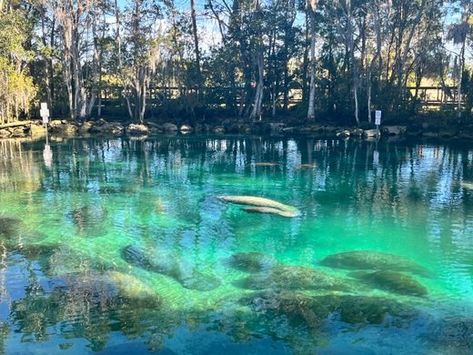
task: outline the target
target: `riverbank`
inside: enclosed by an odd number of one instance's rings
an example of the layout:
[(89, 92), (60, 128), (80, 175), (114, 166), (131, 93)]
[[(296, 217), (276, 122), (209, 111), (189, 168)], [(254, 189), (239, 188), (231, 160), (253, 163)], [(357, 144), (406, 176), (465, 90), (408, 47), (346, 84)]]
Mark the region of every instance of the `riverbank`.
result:
[[(302, 135), (319, 138), (361, 138), (370, 139), (384, 137), (403, 137), (434, 138), (452, 140), (473, 140), (473, 123), (468, 123), (449, 120), (437, 120), (421, 119), (401, 125), (381, 125), (379, 130), (372, 126), (368, 125), (357, 127), (340, 126), (327, 123), (310, 123), (297, 120), (288, 120), (284, 122), (266, 121), (249, 122), (245, 120), (231, 119), (214, 120), (209, 122), (187, 124), (174, 121), (156, 123), (147, 121), (142, 124), (129, 123), (100, 119), (81, 123), (64, 120), (52, 120), (48, 126), (48, 131), (51, 135), (71, 137), (78, 136), (118, 136), (144, 137), (162, 134), (214, 134), (218, 135), (229, 134), (254, 134), (258, 135), (267, 134), (286, 136), (298, 136)], [(46, 135), (46, 130), (39, 121), (27, 121), (5, 126), (0, 126), (0, 139), (11, 138), (41, 137)]]

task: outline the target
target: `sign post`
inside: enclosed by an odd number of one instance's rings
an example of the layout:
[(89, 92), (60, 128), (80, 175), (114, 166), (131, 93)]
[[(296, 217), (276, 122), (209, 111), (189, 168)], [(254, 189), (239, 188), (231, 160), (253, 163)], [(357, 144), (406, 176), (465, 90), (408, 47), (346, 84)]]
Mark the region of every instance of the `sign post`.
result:
[(381, 110), (376, 110), (375, 113), (375, 123), (377, 130), (379, 136), (380, 134), (380, 130), (379, 128), (381, 124), (382, 112)]

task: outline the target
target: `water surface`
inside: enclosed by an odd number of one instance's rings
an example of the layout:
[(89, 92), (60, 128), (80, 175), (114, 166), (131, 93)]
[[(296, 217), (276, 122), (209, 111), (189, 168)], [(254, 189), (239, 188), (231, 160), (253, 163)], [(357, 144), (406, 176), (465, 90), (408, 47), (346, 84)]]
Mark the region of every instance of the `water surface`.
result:
[[(51, 157), (43, 142), (0, 141), (0, 345), (5, 353), (127, 353), (200, 354), (217, 353), (253, 354), (330, 353), (416, 353), (420, 354), (471, 353), (473, 349), (473, 182), (473, 149), (435, 145), (328, 140), (245, 137), (176, 137), (141, 140), (113, 139), (68, 139), (50, 143)], [(301, 214), (295, 218), (245, 212), (242, 206), (221, 202), (220, 195), (250, 195), (270, 198), (298, 208)], [(361, 250), (374, 266), (336, 265), (324, 262), (333, 255)], [(399, 260), (387, 265), (375, 258), (382, 254)], [(237, 256), (254, 258), (235, 263)]]

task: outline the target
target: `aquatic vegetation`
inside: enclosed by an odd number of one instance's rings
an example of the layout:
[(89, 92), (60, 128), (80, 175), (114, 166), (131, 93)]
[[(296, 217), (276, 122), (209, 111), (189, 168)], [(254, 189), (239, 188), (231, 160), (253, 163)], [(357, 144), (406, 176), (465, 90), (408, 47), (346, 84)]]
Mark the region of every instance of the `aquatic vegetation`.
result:
[(277, 260), (271, 256), (262, 253), (256, 252), (244, 252), (234, 254), (227, 260), (228, 264), (232, 267), (239, 270), (252, 273), (264, 271), (269, 269), (277, 265)]
[(369, 272), (356, 272), (349, 274), (349, 275), (362, 281), (373, 287), (395, 293), (403, 295), (424, 296), (428, 294), (426, 287), (409, 275), (393, 271), (385, 270)]
[(272, 213), (281, 215), (285, 217), (295, 217), (300, 215), (300, 211), (296, 208), (292, 206), (286, 205), (276, 201), (269, 199), (260, 197), (252, 196), (221, 196), (218, 198), (226, 202), (244, 205), (248, 205), (252, 207), (244, 209), (249, 212)]
[(321, 265), (334, 268), (368, 270), (385, 270), (411, 272), (423, 276), (429, 276), (430, 272), (422, 266), (412, 261), (396, 255), (392, 254), (373, 251), (351, 251), (328, 256), (320, 262)]
[(236, 281), (235, 285), (242, 288), (255, 290), (268, 289), (297, 290), (334, 290), (345, 291), (349, 289), (349, 281), (332, 276), (321, 270), (300, 266), (278, 265), (265, 272), (251, 275), (243, 279)]
[(189, 272), (184, 271), (184, 267), (175, 258), (163, 255), (154, 258), (135, 246), (131, 245), (122, 249), (121, 254), (123, 259), (132, 265), (148, 271), (165, 275), (174, 279), (178, 282), (185, 288), (200, 291), (210, 291), (220, 286), (220, 281), (214, 276), (202, 273), (196, 269)]

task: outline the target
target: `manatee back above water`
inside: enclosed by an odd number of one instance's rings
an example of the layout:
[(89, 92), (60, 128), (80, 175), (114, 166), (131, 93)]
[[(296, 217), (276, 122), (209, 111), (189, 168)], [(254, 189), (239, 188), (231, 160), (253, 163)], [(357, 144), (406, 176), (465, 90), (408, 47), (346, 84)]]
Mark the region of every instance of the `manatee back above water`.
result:
[(393, 254), (373, 251), (352, 251), (348, 252), (344, 252), (328, 256), (320, 262), (321, 265), (335, 268), (361, 270), (387, 270), (411, 272), (423, 276), (430, 276), (429, 270), (418, 264), (412, 261)]
[(130, 264), (148, 271), (161, 274), (173, 278), (185, 288), (200, 291), (209, 291), (219, 287), (221, 283), (216, 277), (199, 272), (201, 271), (194, 270), (187, 272), (182, 264), (173, 257), (161, 255), (155, 258), (152, 257), (136, 246), (130, 245), (121, 250), (121, 255), (124, 260)]
[(427, 295), (427, 289), (422, 284), (412, 277), (408, 275), (393, 271), (385, 270), (369, 272), (354, 272), (349, 275), (362, 281), (375, 288), (402, 295), (423, 296)]

